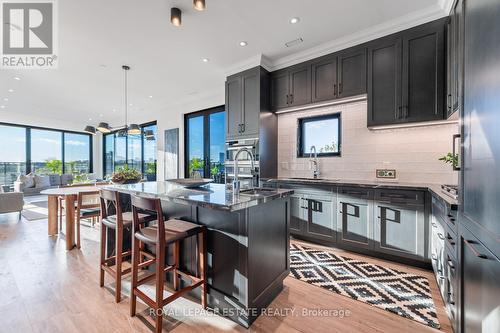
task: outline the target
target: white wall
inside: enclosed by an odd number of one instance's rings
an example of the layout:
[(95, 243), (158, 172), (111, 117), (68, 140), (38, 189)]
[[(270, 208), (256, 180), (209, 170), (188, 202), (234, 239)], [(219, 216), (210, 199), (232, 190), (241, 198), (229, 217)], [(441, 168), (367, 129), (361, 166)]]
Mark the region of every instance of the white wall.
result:
[(368, 130), (367, 125), (367, 105), (365, 101), (348, 104), (338, 105), (309, 110), (280, 114), (278, 118), (278, 173), (280, 177), (310, 177), (312, 173), (309, 158), (297, 158), (297, 119), (307, 117), (332, 113), (341, 113), (342, 127), (342, 148), (341, 157), (328, 157), (320, 158), (320, 166), (321, 176), (327, 178), (339, 178), (349, 180), (375, 180), (375, 169), (387, 168), (397, 170), (398, 180), (402, 182), (415, 182), (457, 184), (458, 174), (452, 171), (449, 164), (445, 165), (439, 158), (452, 150), (452, 135), (458, 132), (458, 124), (448, 124), (432, 126), (376, 130)]
[[(0, 122), (11, 124), (42, 127), (50, 128), (62, 130), (66, 130), (82, 132), (86, 124), (76, 123), (70, 120), (64, 120), (60, 119), (48, 118), (43, 115), (38, 115), (17, 113), (6, 111), (0, 112)], [(93, 138), (93, 171), (100, 177), (102, 177), (102, 135), (95, 135)], [(71, 115), (68, 115), (68, 119), (71, 119)]]

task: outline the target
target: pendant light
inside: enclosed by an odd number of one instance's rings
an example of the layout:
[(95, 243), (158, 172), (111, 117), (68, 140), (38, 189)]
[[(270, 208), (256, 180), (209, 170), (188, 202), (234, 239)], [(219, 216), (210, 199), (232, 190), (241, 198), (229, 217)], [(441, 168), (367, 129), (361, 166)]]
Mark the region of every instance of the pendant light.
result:
[(172, 8), (171, 9), (171, 23), (175, 26), (181, 26), (182, 22), (182, 13), (180, 9), (175, 7), (174, 7)]
[(206, 9), (206, 5), (205, 0), (193, 0), (193, 5), (195, 10), (202, 11)]
[(92, 126), (86, 126), (84, 130), (84, 132), (88, 133), (89, 134), (95, 135), (96, 133), (96, 128), (95, 128)]
[(100, 132), (104, 134), (106, 134), (111, 132), (111, 128), (108, 123), (104, 122), (100, 122), (97, 127), (96, 129)]
[(132, 135), (137, 135), (141, 134), (141, 130), (139, 125), (135, 124), (132, 124), (128, 125), (128, 83), (127, 78), (128, 78), (127, 74), (130, 69), (130, 67), (126, 65), (123, 65), (122, 68), (124, 71), (124, 95), (125, 101), (124, 99), (125, 105), (125, 127), (127, 134)]

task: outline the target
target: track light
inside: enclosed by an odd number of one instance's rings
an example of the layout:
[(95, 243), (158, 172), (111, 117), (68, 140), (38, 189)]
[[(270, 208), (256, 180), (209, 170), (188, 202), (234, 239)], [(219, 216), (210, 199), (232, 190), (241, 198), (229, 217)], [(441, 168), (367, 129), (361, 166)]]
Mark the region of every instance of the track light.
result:
[(182, 13), (180, 9), (175, 7), (174, 7), (172, 8), (171, 9), (171, 23), (175, 26), (181, 26), (182, 22)]
[(206, 5), (205, 0), (193, 0), (193, 5), (196, 10), (201, 11), (205, 10), (206, 9)]

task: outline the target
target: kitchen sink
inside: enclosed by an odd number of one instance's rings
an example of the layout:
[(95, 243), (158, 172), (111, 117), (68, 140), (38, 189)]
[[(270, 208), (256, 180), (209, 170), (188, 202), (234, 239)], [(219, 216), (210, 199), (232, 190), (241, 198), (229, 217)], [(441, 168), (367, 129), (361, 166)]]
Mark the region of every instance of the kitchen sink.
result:
[(316, 181), (338, 181), (341, 179), (335, 179), (319, 178), (297, 177), (293, 177), (295, 178), (290, 178), (288, 179), (295, 180), (299, 180)]
[(278, 192), (274, 189), (260, 188), (256, 188), (252, 189), (240, 190), (240, 195), (259, 196), (268, 196), (276, 193)]

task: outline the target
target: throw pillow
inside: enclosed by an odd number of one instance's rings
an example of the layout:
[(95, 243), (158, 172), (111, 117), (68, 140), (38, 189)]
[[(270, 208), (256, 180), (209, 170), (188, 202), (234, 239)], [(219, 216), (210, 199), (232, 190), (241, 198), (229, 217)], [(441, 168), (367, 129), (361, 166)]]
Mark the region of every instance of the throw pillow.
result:
[(30, 188), (35, 186), (33, 174), (29, 174), (27, 175), (19, 175), (17, 179), (18, 182), (22, 182), (24, 184), (24, 188)]
[(50, 187), (50, 177), (47, 175), (35, 175), (35, 187), (37, 188), (41, 188)]

